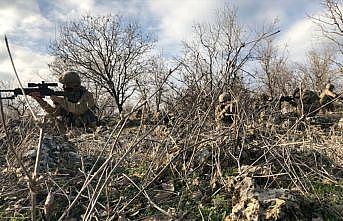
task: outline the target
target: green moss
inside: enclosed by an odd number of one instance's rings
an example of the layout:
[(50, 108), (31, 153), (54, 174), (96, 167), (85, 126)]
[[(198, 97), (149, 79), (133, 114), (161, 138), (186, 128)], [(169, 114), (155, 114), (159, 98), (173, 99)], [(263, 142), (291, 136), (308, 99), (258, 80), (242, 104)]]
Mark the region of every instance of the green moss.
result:
[[(340, 184), (328, 183), (324, 183), (318, 180), (312, 182), (312, 188), (313, 186), (312, 192), (308, 195), (304, 196), (300, 195), (297, 196), (297, 200), (300, 204), (300, 211), (302, 211), (303, 216), (309, 218), (321, 217), (325, 220), (335, 221), (338, 220), (342, 220), (343, 212), (339, 207), (342, 207), (343, 203), (343, 186)], [(342, 181), (338, 182), (341, 183)]]
[[(207, 220), (213, 220), (215, 221), (224, 220), (226, 216), (231, 213), (231, 208), (219, 208), (219, 209), (214, 206), (207, 206), (201, 209), (201, 210), (206, 221)], [(200, 218), (199, 216), (198, 218)]]
[[(231, 207), (229, 207), (229, 201), (226, 194), (218, 194), (212, 197), (212, 202), (200, 207), (199, 207), (203, 216), (206, 220), (222, 220), (231, 213)], [(196, 214), (197, 218), (202, 218), (198, 216), (202, 216), (200, 214)]]
[(30, 220), (30, 216), (29, 215), (31, 214), (9, 214), (5, 212), (0, 212), (0, 220), (18, 221), (29, 220)]
[(224, 177), (229, 176), (234, 176), (238, 174), (238, 168), (236, 167), (230, 167), (226, 169), (222, 169), (224, 170), (222, 172)]
[(134, 176), (143, 177), (146, 172), (146, 168), (142, 166), (138, 167), (128, 168), (127, 167), (126, 172), (129, 177), (131, 176)]
[(337, 184), (331, 183), (325, 183), (318, 181), (312, 183), (313, 188), (313, 192), (321, 199), (329, 199), (331, 204), (338, 204), (343, 205), (343, 180), (340, 180)]

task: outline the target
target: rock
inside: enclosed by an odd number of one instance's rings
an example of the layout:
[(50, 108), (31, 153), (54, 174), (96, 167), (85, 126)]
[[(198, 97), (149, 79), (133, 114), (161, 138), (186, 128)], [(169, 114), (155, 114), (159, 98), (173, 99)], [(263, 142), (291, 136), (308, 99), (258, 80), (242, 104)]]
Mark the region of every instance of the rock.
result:
[(312, 218), (311, 221), (324, 221), (324, 219), (320, 217), (315, 217), (317, 218)]
[(68, 154), (69, 159), (79, 161), (81, 158), (81, 156), (74, 152), (70, 151), (66, 154)]
[(162, 186), (163, 190), (170, 191), (170, 192), (174, 192), (175, 188), (174, 187), (173, 181), (171, 181), (167, 183), (162, 183)]
[(174, 220), (169, 217), (165, 216), (161, 216), (155, 215), (156, 216), (152, 216), (144, 218), (142, 221), (169, 221)]
[(196, 153), (195, 154), (194, 158), (195, 162), (199, 165), (206, 161), (210, 156), (211, 158), (211, 154), (210, 150), (207, 149), (209, 148), (204, 147), (200, 147)]
[(268, 168), (260, 167), (242, 166), (243, 173), (237, 180), (229, 176), (228, 183), (229, 185), (228, 190), (233, 192), (232, 203), (233, 205), (231, 214), (224, 220), (229, 220), (233, 221), (244, 220), (248, 221), (253, 220), (294, 220), (303, 217), (300, 204), (291, 193), (290, 191), (283, 189), (263, 189), (259, 184), (261, 180), (257, 182), (254, 177), (268, 174), (270, 172)]
[[(65, 140), (61, 137), (57, 136), (45, 136), (42, 141), (40, 161), (40, 172), (45, 172), (52, 171), (57, 169), (62, 170), (73, 170), (80, 165), (80, 161), (81, 157), (76, 151), (76, 149), (73, 144)], [(32, 146), (22, 154), (25, 166), (27, 167), (29, 171), (32, 171), (35, 163), (37, 151), (36, 146)]]
[(160, 202), (161, 201), (166, 201), (170, 199), (170, 197), (174, 195), (172, 192), (166, 191), (159, 191), (154, 197), (156, 200)]
[(37, 153), (36, 149), (31, 149), (33, 150), (30, 150), (23, 154), (24, 159), (25, 158), (34, 159), (36, 158), (36, 151)]
[(191, 198), (196, 201), (200, 200), (201, 199), (203, 195), (201, 191), (196, 191), (192, 193)]

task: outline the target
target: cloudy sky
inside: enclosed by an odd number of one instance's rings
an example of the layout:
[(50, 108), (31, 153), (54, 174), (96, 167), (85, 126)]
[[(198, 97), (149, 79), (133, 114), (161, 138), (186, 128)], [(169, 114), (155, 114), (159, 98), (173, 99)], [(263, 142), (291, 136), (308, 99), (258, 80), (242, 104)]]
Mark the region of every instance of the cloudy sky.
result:
[(143, 26), (147, 30), (154, 33), (158, 38), (158, 45), (162, 51), (177, 56), (181, 40), (190, 36), (194, 22), (210, 21), (213, 17), (216, 9), (220, 9), (227, 3), (235, 5), (238, 9), (238, 17), (241, 22), (252, 27), (257, 27), (277, 18), (281, 32), (277, 37), (277, 41), (282, 48), (286, 44), (289, 51), (289, 56), (291, 60), (300, 62), (308, 49), (318, 44), (318, 31), (313, 23), (307, 18), (307, 14), (316, 15), (320, 13), (320, 0), (81, 0), (0, 0), (0, 31), (1, 35), (0, 44), (0, 79), (7, 79), (14, 76), (8, 55), (5, 46), (4, 37), (5, 33), (8, 38), (16, 67), (21, 78), (25, 81), (46, 78), (49, 72), (47, 64), (53, 59), (47, 53), (49, 42), (53, 39), (59, 25), (65, 21), (75, 18), (82, 14), (119, 14), (136, 18)]

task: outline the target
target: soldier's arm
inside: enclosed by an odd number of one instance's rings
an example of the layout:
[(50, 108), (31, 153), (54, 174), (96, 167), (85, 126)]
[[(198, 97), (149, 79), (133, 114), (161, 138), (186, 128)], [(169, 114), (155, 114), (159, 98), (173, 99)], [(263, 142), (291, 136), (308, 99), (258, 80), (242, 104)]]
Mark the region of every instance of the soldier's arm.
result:
[(64, 98), (52, 95), (51, 97), (50, 95), (50, 99), (56, 104), (60, 104), (64, 102)]
[(300, 89), (298, 88), (296, 88), (293, 93), (292, 96), (294, 98), (300, 98)]
[(231, 104), (227, 104), (220, 113), (220, 116), (225, 116), (227, 114), (231, 114), (232, 110), (231, 112)]
[(225, 108), (222, 108), (221, 105), (218, 105), (215, 112), (215, 120), (217, 124), (221, 124), (222, 122), (225, 118), (226, 113), (225, 112)]
[(216, 121), (218, 121), (222, 119), (223, 117), (222, 110), (219, 104), (216, 108), (215, 113), (215, 117)]
[(87, 102), (87, 106), (90, 108), (94, 107), (95, 105), (96, 107), (96, 103), (95, 101), (92, 93), (88, 91), (86, 93), (85, 100), (86, 98), (85, 102)]
[(329, 90), (327, 90), (326, 93), (326, 95), (332, 97), (332, 98), (336, 98), (337, 96), (337, 94)]
[(41, 97), (38, 91), (38, 93), (34, 92), (32, 93), (29, 94), (29, 95), (36, 100), (39, 104), (47, 113), (51, 114), (55, 114), (56, 108), (53, 107), (44, 100), (42, 96)]

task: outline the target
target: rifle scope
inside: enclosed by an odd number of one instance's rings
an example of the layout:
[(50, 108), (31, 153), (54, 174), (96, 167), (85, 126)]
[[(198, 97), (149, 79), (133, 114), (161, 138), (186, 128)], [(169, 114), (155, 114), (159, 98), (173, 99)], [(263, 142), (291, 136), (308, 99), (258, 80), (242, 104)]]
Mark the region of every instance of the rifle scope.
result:
[(42, 83), (28, 83), (28, 87), (56, 87), (59, 85), (56, 83), (45, 83), (43, 80)]

